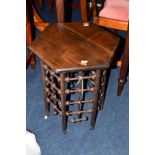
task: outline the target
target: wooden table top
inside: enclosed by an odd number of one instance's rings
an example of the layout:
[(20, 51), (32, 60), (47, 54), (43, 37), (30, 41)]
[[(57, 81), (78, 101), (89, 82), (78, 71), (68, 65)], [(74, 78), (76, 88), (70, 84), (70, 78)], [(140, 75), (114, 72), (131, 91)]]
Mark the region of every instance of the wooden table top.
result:
[[(115, 52), (118, 46), (119, 42), (119, 38), (111, 33), (95, 25), (85, 26), (81, 23), (59, 23), (55, 24), (50, 24), (32, 43), (28, 48), (37, 55), (37, 56), (57, 73), (64, 72), (80, 70), (90, 70), (102, 68), (106, 68), (110, 65)], [(84, 65), (81, 61), (88, 62)]]

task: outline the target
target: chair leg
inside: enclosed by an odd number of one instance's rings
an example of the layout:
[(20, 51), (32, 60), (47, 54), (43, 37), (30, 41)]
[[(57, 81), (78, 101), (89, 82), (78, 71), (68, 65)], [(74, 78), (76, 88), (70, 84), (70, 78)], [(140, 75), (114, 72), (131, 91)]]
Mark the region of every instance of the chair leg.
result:
[(44, 0), (38, 0), (39, 5), (41, 10), (43, 10), (44, 6)]
[(51, 13), (53, 10), (54, 4), (54, 0), (49, 0), (49, 7)]
[(87, 14), (87, 0), (80, 0), (81, 10), (82, 23), (83, 22), (87, 22), (88, 21), (87, 17), (88, 19)]
[(67, 119), (66, 112), (65, 97), (65, 74), (63, 73), (60, 74), (61, 86), (61, 97), (62, 111), (62, 129), (63, 133), (66, 133), (67, 129)]
[(126, 37), (126, 39), (124, 51), (122, 61), (122, 65), (120, 69), (120, 72), (118, 80), (118, 84), (117, 95), (120, 96), (122, 92), (124, 84), (125, 84), (126, 77), (128, 72), (129, 66), (129, 32), (127, 32)]
[(82, 22), (89, 22), (93, 14), (93, 16), (96, 16), (96, 0), (91, 0), (89, 4), (91, 5), (89, 7), (87, 1), (87, 0), (80, 0), (81, 14)]
[(119, 30), (115, 29), (111, 29), (111, 31), (115, 34), (117, 34), (117, 31)]
[(35, 60), (35, 56), (32, 52), (31, 58), (30, 65), (31, 63), (31, 68), (34, 69), (35, 69), (36, 61)]
[(41, 61), (40, 61), (41, 75), (42, 76), (43, 88), (44, 101), (45, 115), (45, 119), (47, 119), (50, 114), (50, 105), (48, 100), (47, 93), (45, 89), (46, 87), (46, 83), (45, 79), (47, 76), (45, 72), (44, 65), (45, 64)]
[(26, 58), (26, 69), (30, 63), (31, 64), (31, 68), (34, 69), (35, 69), (36, 62), (35, 61), (35, 55), (33, 53), (29, 51), (29, 53)]
[(56, 5), (57, 19), (58, 24), (59, 23), (63, 23), (65, 21), (64, 10), (64, 0), (56, 0)]
[[(30, 15), (31, 11), (30, 9), (32, 9), (31, 6), (32, 5), (30, 2), (29, 6), (27, 2), (26, 11), (26, 41), (27, 45), (30, 45), (32, 42), (32, 28)], [(31, 68), (34, 69), (35, 69), (35, 55), (29, 50), (28, 49), (28, 54), (26, 58), (26, 69), (30, 63), (31, 64)]]

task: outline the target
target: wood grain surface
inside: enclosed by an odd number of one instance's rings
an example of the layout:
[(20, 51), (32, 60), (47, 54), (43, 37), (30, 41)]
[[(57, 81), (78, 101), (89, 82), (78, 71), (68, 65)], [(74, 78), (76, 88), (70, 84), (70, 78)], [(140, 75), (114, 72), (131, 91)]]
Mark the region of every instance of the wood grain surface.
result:
[[(37, 56), (54, 70), (58, 73), (59, 72), (64, 72), (80, 70), (86, 70), (86, 69), (90, 70), (98, 68), (106, 68), (110, 65), (115, 52), (118, 46), (119, 42), (119, 38), (111, 33), (106, 31), (99, 27), (94, 25), (87, 26), (83, 26), (82, 23), (59, 23), (57, 24), (50, 24), (33, 42), (29, 47)], [(87, 65), (82, 65), (80, 61), (87, 61)]]

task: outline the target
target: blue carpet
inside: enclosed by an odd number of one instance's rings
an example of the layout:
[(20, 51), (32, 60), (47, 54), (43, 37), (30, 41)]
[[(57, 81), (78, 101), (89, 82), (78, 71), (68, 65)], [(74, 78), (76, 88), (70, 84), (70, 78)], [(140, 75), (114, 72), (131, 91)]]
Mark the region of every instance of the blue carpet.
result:
[[(72, 155), (128, 155), (129, 153), (129, 116), (128, 93), (129, 95), (128, 86), (129, 88), (128, 80), (124, 88), (122, 94), (119, 98), (116, 94), (117, 86), (117, 79), (119, 74), (119, 69), (111, 69), (110, 76), (106, 96), (103, 110), (99, 111), (96, 123), (95, 130), (89, 130), (90, 121), (83, 123), (78, 123), (73, 125), (68, 122), (67, 134), (62, 134), (61, 125), (61, 117), (52, 115), (46, 120), (44, 120), (44, 112), (42, 86), (42, 82), (40, 74), (40, 63), (37, 57), (37, 62), (35, 70), (32, 70), (30, 66), (28, 68), (26, 72), (27, 83), (26, 88), (26, 96), (27, 104), (26, 108), (27, 113), (26, 122), (27, 129), (35, 133), (38, 142), (41, 148), (42, 155), (65, 155), (63, 154)], [(48, 8), (48, 4), (45, 0), (45, 7), (43, 12), (40, 12), (42, 17), (47, 21), (54, 22), (56, 18), (54, 13), (50, 15)], [(80, 21), (80, 10), (73, 10), (72, 21)]]

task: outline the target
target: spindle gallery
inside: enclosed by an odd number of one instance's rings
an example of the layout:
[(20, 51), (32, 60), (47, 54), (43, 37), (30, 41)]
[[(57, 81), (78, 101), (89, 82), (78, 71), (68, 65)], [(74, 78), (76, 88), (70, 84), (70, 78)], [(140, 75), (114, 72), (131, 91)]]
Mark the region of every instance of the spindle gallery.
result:
[[(105, 93), (106, 80), (107, 72), (110, 66), (112, 59), (117, 48), (119, 43), (119, 38), (111, 33), (100, 28), (94, 25), (85, 26), (81, 23), (63, 23), (59, 24), (52, 24), (48, 26), (46, 30), (41, 33), (33, 42), (29, 47), (31, 51), (35, 53), (40, 59), (41, 65), (41, 71), (43, 82), (44, 97), (45, 113), (45, 119), (52, 113), (55, 115), (60, 115), (62, 118), (62, 129), (65, 134), (67, 130), (67, 120), (70, 120), (70, 123), (75, 124), (78, 122), (87, 122), (90, 118), (90, 128), (94, 130), (97, 115), (97, 111), (103, 109), (103, 104)], [(96, 34), (100, 34), (100, 37), (96, 37)], [(53, 42), (53, 40), (57, 40), (57, 43)]]

